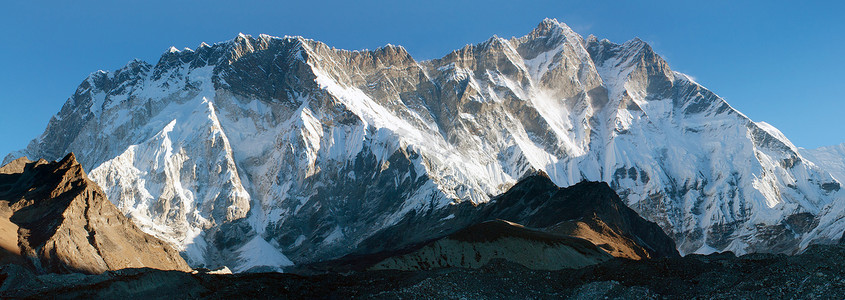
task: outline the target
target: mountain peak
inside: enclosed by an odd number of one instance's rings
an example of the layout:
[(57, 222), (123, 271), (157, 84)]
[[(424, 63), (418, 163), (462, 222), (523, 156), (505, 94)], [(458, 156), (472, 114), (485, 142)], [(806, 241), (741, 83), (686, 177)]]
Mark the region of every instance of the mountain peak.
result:
[(638, 37), (634, 37), (634, 38), (622, 44), (622, 46), (640, 49), (640, 51), (652, 52), (653, 53), (654, 51), (650, 44), (647, 42), (643, 40)]
[(559, 34), (569, 35), (570, 33), (574, 33), (566, 24), (558, 21), (557, 19), (546, 18), (541, 22), (537, 26), (529, 35), (534, 38), (546, 37), (550, 37)]
[(72, 167), (78, 165), (79, 165), (79, 163), (76, 158), (75, 154), (72, 152), (68, 153), (63, 159), (58, 162), (59, 166), (64, 167)]
[(546, 29), (558, 27), (561, 28), (567, 25), (558, 21), (557, 19), (553, 18), (545, 18), (539, 23), (537, 28), (544, 28)]

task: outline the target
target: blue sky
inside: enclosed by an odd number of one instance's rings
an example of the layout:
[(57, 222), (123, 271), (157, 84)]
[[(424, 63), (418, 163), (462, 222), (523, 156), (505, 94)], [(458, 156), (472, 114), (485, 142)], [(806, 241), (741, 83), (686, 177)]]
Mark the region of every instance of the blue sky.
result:
[(503, 37), (520, 36), (529, 32), (545, 17), (557, 18), (584, 36), (591, 34), (620, 43), (638, 36), (648, 42), (667, 60), (673, 69), (690, 75), (756, 121), (766, 121), (783, 131), (797, 146), (811, 148), (845, 142), (845, 21), (840, 17), (845, 7), (842, 1), (820, 1), (814, 5), (792, 1), (568, 1), (376, 1), (305, 1), (293, 3), (278, 1), (155, 1), (25, 1), (0, 4), (0, 146), (0, 158), (9, 152), (24, 147), (28, 141), (43, 132), (50, 117), (55, 114), (88, 74), (97, 70), (115, 70), (135, 57), (153, 63), (170, 46), (195, 48), (202, 42), (212, 43), (230, 39), (239, 34), (301, 35), (343, 49), (373, 49), (388, 43), (402, 45), (418, 60), (440, 57), (464, 45), (481, 42), (495, 34)]

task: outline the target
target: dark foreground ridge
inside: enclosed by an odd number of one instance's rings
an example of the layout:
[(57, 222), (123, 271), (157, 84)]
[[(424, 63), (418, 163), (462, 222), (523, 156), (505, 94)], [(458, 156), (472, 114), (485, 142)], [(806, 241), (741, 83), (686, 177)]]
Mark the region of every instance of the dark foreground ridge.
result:
[(586, 268), (551, 271), (531, 270), (516, 264), (493, 261), (478, 269), (456, 268), (416, 271), (391, 270), (358, 272), (349, 275), (329, 274), (309, 276), (275, 273), (260, 273), (225, 275), (198, 274), (147, 269), (133, 269), (110, 272), (100, 275), (47, 275), (35, 276), (23, 269), (6, 266), (0, 269), (0, 297), (70, 298), (209, 298), (213, 299), (238, 298), (374, 298), (378, 299), (419, 298), (515, 299), (538, 298), (611, 299), (771, 298), (843, 299), (845, 292), (845, 246), (835, 245), (813, 245), (803, 254), (792, 256), (780, 254), (753, 254), (737, 258), (730, 253), (654, 259), (637, 261), (618, 258)]
[(302, 274), (318, 274), (324, 272), (341, 272), (384, 269), (412, 270), (460, 267), (478, 268), (495, 258), (538, 270), (553, 270), (583, 267), (618, 257), (636, 260), (679, 256), (673, 241), (657, 224), (647, 221), (625, 205), (618, 196), (606, 183), (585, 181), (566, 188), (557, 187), (544, 172), (538, 172), (521, 180), (506, 192), (493, 198), (487, 203), (476, 205), (465, 202), (424, 215), (412, 215), (358, 245), (358, 252), (338, 259), (301, 266), (287, 270)]
[(26, 158), (20, 158), (0, 168), (0, 264), (12, 263), (38, 273), (78, 273), (97, 274), (111, 270), (146, 267), (168, 270), (191, 270), (175, 249), (139, 229), (108, 200), (103, 192), (93, 181), (89, 180), (72, 152), (58, 162), (31, 161)]

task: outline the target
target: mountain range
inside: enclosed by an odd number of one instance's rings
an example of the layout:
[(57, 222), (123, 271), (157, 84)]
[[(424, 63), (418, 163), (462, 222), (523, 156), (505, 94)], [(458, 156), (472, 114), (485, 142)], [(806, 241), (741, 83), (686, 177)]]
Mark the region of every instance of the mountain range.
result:
[(239, 36), (231, 40), (192, 49), (168, 49), (155, 65), (136, 60), (113, 72), (97, 71), (83, 81), (40, 136), (23, 149), (8, 155), (3, 163), (24, 156), (57, 160), (71, 151), (112, 202), (141, 229), (175, 246), (192, 267), (230, 267), (235, 271), (276, 270), (427, 241), (433, 237), (417, 233), (379, 250), (371, 242), (416, 228), (437, 228), (457, 217), (445, 213), (461, 205), (481, 206), (541, 170), (554, 186), (571, 186), (584, 180), (606, 182), (634, 212), (656, 224), (672, 238), (680, 254), (723, 251), (797, 253), (814, 243), (838, 242), (845, 227), (845, 206), (836, 151), (811, 152), (796, 148), (780, 131), (765, 122), (754, 122), (688, 76), (675, 71), (647, 43), (637, 39), (618, 44), (591, 36), (584, 38), (557, 20), (546, 19), (525, 36), (506, 39), (498, 37), (454, 51), (439, 59), (417, 61), (403, 47), (390, 45), (375, 50), (347, 51), (301, 37)]

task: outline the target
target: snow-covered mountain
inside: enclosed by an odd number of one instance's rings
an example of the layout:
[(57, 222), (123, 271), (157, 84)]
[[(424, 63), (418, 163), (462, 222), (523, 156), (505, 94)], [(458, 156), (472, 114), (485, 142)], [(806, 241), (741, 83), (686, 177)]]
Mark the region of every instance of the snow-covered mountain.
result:
[(607, 181), (635, 211), (660, 226), (675, 239), (681, 253), (731, 250), (740, 253), (760, 251), (796, 252), (813, 242), (841, 237), (843, 198), (839, 181), (800, 155), (797, 148), (773, 126), (751, 120), (686, 75), (673, 71), (648, 44), (638, 39), (619, 44), (589, 36), (586, 40), (561, 23), (547, 19), (525, 37), (506, 39), (497, 37), (457, 50), (439, 59), (416, 61), (403, 47), (390, 45), (371, 51), (342, 51), (303, 37), (239, 36), (229, 41), (182, 50), (170, 48), (155, 65), (135, 60), (117, 71), (91, 73), (48, 125), (46, 131), (23, 150), (9, 155), (6, 160), (25, 155), (55, 160), (72, 150), (116, 205), (146, 231), (174, 244), (193, 266), (229, 266), (236, 271), (311, 262), (346, 255), (373, 234), (402, 225), (403, 220), (438, 223), (433, 213), (459, 201), (485, 202), (534, 170), (544, 170), (557, 185), (568, 186), (583, 180)]
[[(840, 196), (829, 205), (824, 208), (818, 215), (818, 225), (811, 235), (805, 238), (804, 245), (815, 239), (819, 242), (835, 242), (838, 234), (839, 238), (839, 243), (845, 243), (845, 202)], [(845, 181), (845, 144), (840, 144), (831, 146), (821, 147), (814, 149), (809, 149), (799, 148), (800, 154), (808, 160), (831, 174), (840, 183)]]
[(811, 161), (820, 167), (831, 173), (834, 178), (840, 182), (845, 181), (845, 144), (840, 144), (838, 145), (828, 146), (811, 149), (799, 148), (799, 151), (802, 156)]

